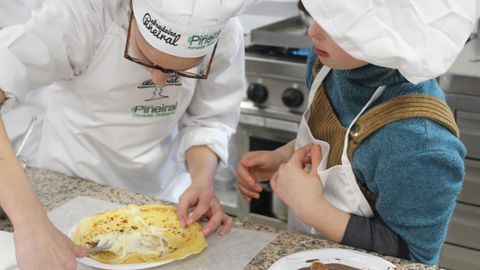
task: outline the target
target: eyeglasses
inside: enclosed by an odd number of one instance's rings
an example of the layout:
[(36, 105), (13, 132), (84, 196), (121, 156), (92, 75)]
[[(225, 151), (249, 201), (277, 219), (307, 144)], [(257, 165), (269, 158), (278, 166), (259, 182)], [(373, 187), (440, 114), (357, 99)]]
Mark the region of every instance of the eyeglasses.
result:
[(134, 57), (130, 55), (130, 40), (132, 24), (133, 16), (133, 9), (131, 9), (130, 14), (128, 31), (127, 35), (127, 39), (124, 54), (124, 58), (125, 58), (137, 64), (144, 66), (148, 68), (155, 69), (167, 74), (171, 73), (180, 76), (188, 78), (201, 79), (207, 79), (208, 77), (211, 66), (216, 50), (218, 44), (218, 40), (215, 45), (208, 62), (204, 61), (195, 68), (199, 71), (198, 73), (173, 69), (165, 68), (159, 65), (153, 63), (145, 62), (146, 61)]

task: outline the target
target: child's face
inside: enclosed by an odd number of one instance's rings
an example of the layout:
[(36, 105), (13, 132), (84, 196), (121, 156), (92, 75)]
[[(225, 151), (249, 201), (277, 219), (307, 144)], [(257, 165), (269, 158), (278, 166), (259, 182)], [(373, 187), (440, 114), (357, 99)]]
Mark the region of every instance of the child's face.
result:
[(349, 69), (353, 69), (361, 67), (367, 64), (367, 62), (355, 59), (340, 47), (336, 43), (320, 26), (317, 22), (313, 22), (310, 27), (308, 33), (314, 43), (315, 51), (320, 61), (325, 65), (333, 69), (345, 70)]

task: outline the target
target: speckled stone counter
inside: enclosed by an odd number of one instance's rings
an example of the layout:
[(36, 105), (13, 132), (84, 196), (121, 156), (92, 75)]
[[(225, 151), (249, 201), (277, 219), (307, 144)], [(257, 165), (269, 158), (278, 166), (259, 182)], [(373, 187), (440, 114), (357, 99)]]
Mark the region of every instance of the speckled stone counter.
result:
[[(90, 181), (77, 178), (68, 177), (54, 172), (32, 168), (28, 168), (27, 174), (38, 196), (48, 211), (52, 210), (62, 205), (78, 196), (87, 196), (98, 199), (120, 204), (137, 203), (135, 204), (156, 203), (162, 202), (161, 201), (138, 194), (100, 185)], [(235, 219), (235, 226), (250, 229), (273, 232), (277, 234), (277, 238), (264, 248), (249, 264), (245, 269), (252, 270), (263, 269), (267, 269), (277, 260), (286, 255), (305, 250), (323, 248), (339, 248), (337, 247), (349, 248), (327, 241), (291, 232), (279, 230), (261, 225)], [(400, 269), (411, 270), (431, 270), (436, 268), (418, 264), (414, 264), (407, 261), (395, 258), (382, 256), (387, 260), (390, 261)], [(11, 223), (7, 220), (0, 220), (0, 230), (12, 231)]]

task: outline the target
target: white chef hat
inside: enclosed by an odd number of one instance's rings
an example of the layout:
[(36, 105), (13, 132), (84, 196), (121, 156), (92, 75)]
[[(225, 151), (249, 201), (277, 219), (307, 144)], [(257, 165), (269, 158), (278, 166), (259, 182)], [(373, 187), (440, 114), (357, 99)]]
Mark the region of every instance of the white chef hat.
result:
[(450, 67), (462, 49), (474, 26), (476, 4), (476, 0), (337, 0), (302, 0), (305, 7), (313, 18), (330, 36), (339, 46), (355, 58), (380, 66), (396, 69), (409, 81), (416, 83), (433, 78), (445, 73)]
[(172, 55), (181, 57), (194, 58), (206, 55), (212, 50), (218, 39), (223, 28), (231, 17), (238, 15), (253, 4), (261, 0), (132, 0), (133, 12), (140, 32), (147, 42), (155, 48), (161, 51)]

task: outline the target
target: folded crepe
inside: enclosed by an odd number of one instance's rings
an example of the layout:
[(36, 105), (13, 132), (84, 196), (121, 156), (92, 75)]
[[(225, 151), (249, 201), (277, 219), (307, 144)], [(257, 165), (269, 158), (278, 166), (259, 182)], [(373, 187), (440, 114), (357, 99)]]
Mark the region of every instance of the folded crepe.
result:
[(92, 259), (107, 264), (126, 264), (148, 262), (158, 262), (183, 259), (193, 254), (199, 253), (208, 245), (202, 232), (200, 224), (196, 223), (184, 228), (180, 226), (175, 207), (164, 205), (130, 205), (121, 208), (96, 214), (92, 216), (83, 218), (77, 225), (71, 237), (76, 244), (92, 247), (112, 242), (113, 246), (108, 250), (87, 255)]

